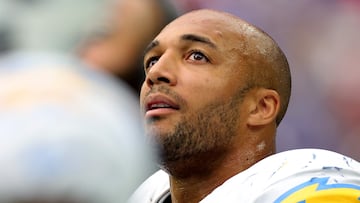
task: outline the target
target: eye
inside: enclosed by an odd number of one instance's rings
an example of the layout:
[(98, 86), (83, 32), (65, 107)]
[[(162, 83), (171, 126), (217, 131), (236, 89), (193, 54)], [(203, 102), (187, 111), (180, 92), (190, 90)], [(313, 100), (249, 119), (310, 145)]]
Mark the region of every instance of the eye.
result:
[(155, 56), (157, 57), (151, 57), (146, 61), (145, 65), (145, 69), (149, 69), (150, 68), (154, 65), (156, 64), (156, 63), (159, 59), (159, 57)]
[(202, 52), (198, 51), (194, 51), (189, 55), (188, 59), (191, 60), (196, 61), (200, 61), (209, 62), (209, 60)]

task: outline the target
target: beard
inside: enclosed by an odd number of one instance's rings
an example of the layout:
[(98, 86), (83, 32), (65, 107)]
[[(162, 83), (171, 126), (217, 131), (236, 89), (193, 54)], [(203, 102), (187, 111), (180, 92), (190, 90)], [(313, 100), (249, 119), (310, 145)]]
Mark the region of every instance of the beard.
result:
[(227, 102), (215, 102), (207, 105), (197, 111), (182, 117), (180, 122), (176, 124), (173, 131), (166, 133), (152, 135), (159, 149), (160, 166), (165, 168), (170, 163), (187, 161), (192, 159), (197, 160), (201, 160), (201, 155), (212, 154), (219, 154), (222, 152), (227, 150), (232, 143), (232, 139), (236, 136), (240, 117), (240, 104), (242, 103), (244, 95), (249, 89), (245, 88), (234, 96)]

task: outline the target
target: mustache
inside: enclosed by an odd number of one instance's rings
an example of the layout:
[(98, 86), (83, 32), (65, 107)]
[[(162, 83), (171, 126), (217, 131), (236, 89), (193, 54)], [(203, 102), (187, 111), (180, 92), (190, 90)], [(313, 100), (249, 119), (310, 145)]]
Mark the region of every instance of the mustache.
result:
[(186, 101), (178, 94), (172, 90), (167, 86), (161, 85), (154, 87), (149, 90), (149, 91), (145, 93), (145, 98), (147, 97), (151, 94), (157, 93), (161, 93), (174, 99), (177, 103), (181, 105), (185, 105), (186, 103)]

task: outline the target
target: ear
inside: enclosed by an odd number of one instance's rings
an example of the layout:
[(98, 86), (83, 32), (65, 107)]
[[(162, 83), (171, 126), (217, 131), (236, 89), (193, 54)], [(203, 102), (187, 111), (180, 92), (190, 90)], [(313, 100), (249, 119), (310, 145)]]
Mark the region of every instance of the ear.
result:
[(248, 118), (248, 125), (252, 126), (256, 126), (265, 125), (275, 121), (279, 111), (280, 107), (280, 97), (278, 93), (274, 90), (267, 89), (263, 88), (259, 88), (261, 89), (257, 89), (254, 93), (251, 107), (250, 112), (250, 114)]

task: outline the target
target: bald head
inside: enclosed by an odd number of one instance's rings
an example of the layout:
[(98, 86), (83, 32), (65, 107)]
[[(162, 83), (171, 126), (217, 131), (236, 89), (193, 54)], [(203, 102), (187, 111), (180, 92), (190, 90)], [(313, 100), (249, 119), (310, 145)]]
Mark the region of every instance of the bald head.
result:
[[(262, 30), (236, 16), (223, 12), (205, 9), (200, 10), (195, 10), (184, 15), (174, 21), (165, 28), (166, 29), (174, 24), (179, 24), (183, 23), (184, 28), (189, 25), (183, 22), (189, 22), (189, 18), (192, 23), (200, 24), (204, 25), (202, 29), (206, 32), (213, 30), (221, 30), (222, 32), (217, 33), (217, 37), (222, 38), (222, 42), (228, 47), (227, 51), (231, 51), (235, 53), (231, 54), (239, 60), (239, 67), (237, 68), (245, 69), (247, 85), (251, 88), (258, 87), (275, 90), (280, 96), (280, 109), (276, 119), (276, 123), (278, 126), (286, 112), (290, 97), (291, 91), (291, 76), (288, 63), (285, 55), (276, 42), (266, 33)], [(208, 22), (212, 27), (205, 26)]]

